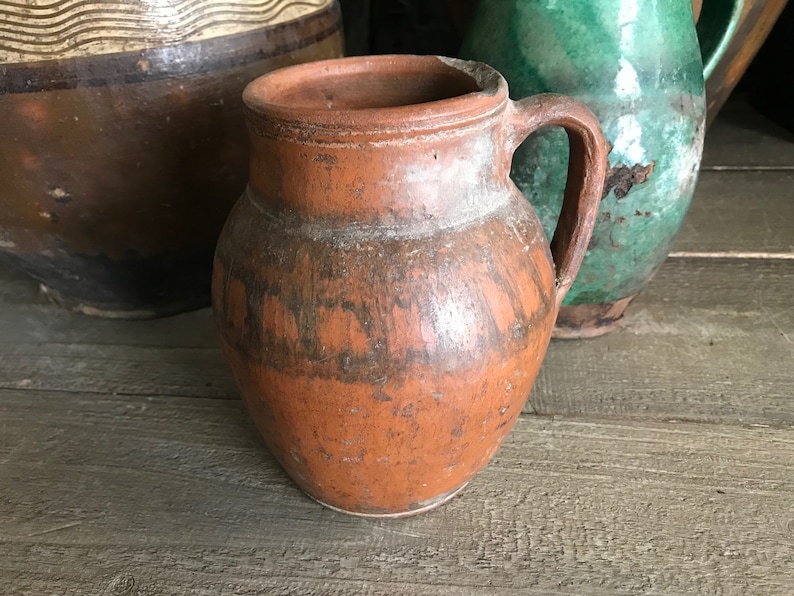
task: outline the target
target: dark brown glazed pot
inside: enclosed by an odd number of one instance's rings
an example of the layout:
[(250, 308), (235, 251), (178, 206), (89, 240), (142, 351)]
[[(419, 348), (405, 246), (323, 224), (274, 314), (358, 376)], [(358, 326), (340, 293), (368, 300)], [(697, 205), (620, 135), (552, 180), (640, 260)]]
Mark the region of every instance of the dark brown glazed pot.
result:
[[(519, 415), (544, 357), (560, 303), (578, 270), (593, 227), (606, 167), (606, 147), (596, 119), (582, 104), (563, 96), (543, 95), (512, 103), (504, 78), (489, 66), (462, 60), (404, 55), (348, 58), (285, 68), (254, 80), (244, 92), (252, 153), (249, 186), (231, 213), (218, 242), (213, 278), (213, 306), (224, 350), (244, 400), (269, 448), (302, 490), (329, 507), (361, 516), (405, 516), (425, 511), (451, 498), (492, 458)], [(562, 216), (550, 250), (536, 215), (509, 178), (512, 151), (531, 133), (546, 125), (565, 126), (571, 139), (571, 167)]]
[(0, 13), (0, 257), (41, 281), (47, 294), (67, 306), (89, 314), (131, 318), (152, 317), (208, 305), (214, 244), (230, 209), (244, 187), (247, 176), (247, 143), (240, 96), (245, 85), (257, 76), (281, 66), (342, 55), (339, 9), (332, 0), (291, 1), (209, 0), (90, 2), (77, 4), (66, 1), (7, 5)]

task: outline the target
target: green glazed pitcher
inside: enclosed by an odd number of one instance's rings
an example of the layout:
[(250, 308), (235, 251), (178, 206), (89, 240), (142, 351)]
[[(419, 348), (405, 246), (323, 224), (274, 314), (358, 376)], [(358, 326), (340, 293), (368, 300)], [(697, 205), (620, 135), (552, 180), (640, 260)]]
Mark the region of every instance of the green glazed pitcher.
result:
[[(549, 91), (573, 96), (588, 105), (600, 120), (609, 148), (609, 165), (597, 223), (583, 264), (558, 316), (554, 337), (595, 337), (616, 327), (631, 299), (642, 290), (666, 257), (688, 209), (696, 185), (702, 153), (706, 113), (704, 81), (727, 46), (741, 14), (744, 0), (706, 0), (696, 29), (691, 0), (642, 1), (638, 0), (480, 0), (460, 52), (462, 57), (488, 63), (505, 75), (515, 98)], [(548, 237), (552, 237), (561, 207), (568, 160), (567, 138), (562, 130), (548, 129), (529, 138), (515, 154), (511, 176), (538, 213)]]

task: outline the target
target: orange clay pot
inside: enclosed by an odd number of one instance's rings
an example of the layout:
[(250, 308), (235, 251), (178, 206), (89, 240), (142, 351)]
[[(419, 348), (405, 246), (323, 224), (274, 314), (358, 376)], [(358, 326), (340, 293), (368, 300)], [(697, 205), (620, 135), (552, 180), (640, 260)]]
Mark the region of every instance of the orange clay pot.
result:
[[(606, 167), (605, 144), (595, 117), (584, 105), (564, 96), (543, 95), (512, 102), (503, 76), (484, 64), (437, 57), (400, 55), (338, 59), (285, 68), (255, 79), (244, 92), (251, 149), (249, 186), (232, 211), (217, 245), (213, 282), (213, 303), (224, 350), (244, 400), (269, 448), (301, 489), (328, 507), (364, 517), (399, 517), (423, 512), (450, 499), (493, 457), (521, 412), (546, 351), (559, 306), (581, 263), (594, 223)], [(508, 177), (513, 150), (532, 132), (547, 124), (566, 127), (571, 141), (571, 165), (562, 216), (550, 249), (536, 214)]]

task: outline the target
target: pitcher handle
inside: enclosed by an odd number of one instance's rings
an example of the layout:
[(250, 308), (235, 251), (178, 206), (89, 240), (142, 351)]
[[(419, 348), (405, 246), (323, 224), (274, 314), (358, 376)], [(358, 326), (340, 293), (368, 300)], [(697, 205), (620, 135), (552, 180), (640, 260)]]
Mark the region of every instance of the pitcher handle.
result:
[(558, 310), (565, 295), (570, 288), (583, 261), (594, 227), (601, 198), (607, 165), (607, 147), (598, 121), (592, 112), (582, 103), (568, 96), (553, 94), (539, 94), (517, 101), (511, 101), (508, 110), (509, 138), (513, 151), (532, 133), (545, 126), (559, 126), (565, 129), (569, 140), (569, 164), (562, 209), (551, 243), (551, 251), (556, 270), (557, 305)]
[(727, 48), (735, 32), (742, 15), (745, 0), (704, 0), (699, 19), (696, 26), (702, 55), (704, 79), (708, 79)]

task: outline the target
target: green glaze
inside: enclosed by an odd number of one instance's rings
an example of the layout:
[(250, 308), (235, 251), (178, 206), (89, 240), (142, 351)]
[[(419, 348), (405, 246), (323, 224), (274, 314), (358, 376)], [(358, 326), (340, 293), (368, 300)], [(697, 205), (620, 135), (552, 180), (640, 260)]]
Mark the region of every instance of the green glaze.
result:
[[(462, 57), (489, 63), (506, 76), (514, 99), (548, 91), (573, 96), (587, 104), (599, 119), (611, 148), (605, 191), (593, 237), (578, 276), (565, 301), (566, 305), (611, 303), (638, 293), (665, 259), (687, 211), (695, 188), (702, 152), (706, 111), (702, 58), (690, 0), (488, 0), (480, 3), (461, 51)], [(551, 129), (532, 135), (515, 154), (511, 176), (539, 214), (548, 238), (552, 237), (560, 211), (568, 161), (567, 139), (561, 130)], [(730, 36), (741, 9), (741, 1), (726, 2), (720, 36)], [(725, 44), (723, 38), (711, 43), (713, 62)], [(716, 32), (716, 18), (709, 21), (712, 33)]]

